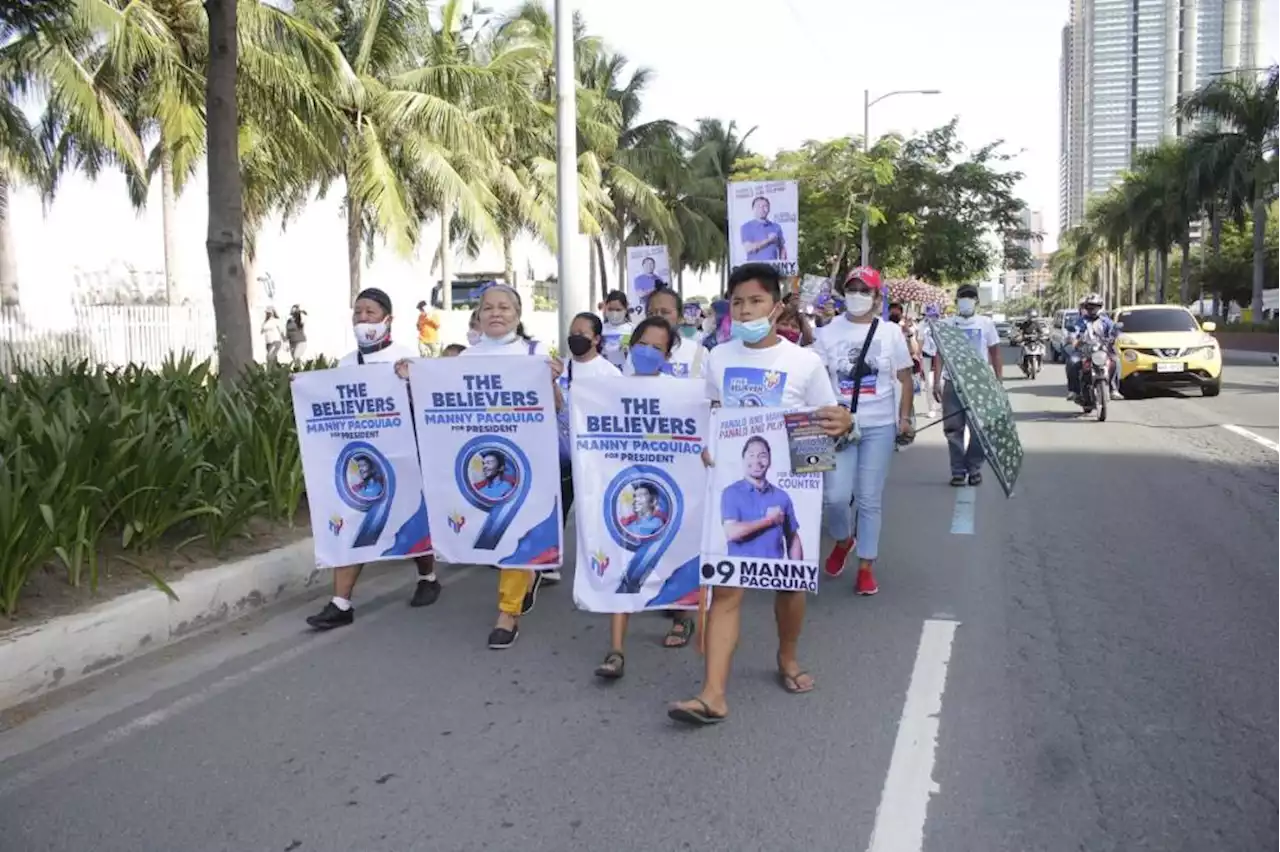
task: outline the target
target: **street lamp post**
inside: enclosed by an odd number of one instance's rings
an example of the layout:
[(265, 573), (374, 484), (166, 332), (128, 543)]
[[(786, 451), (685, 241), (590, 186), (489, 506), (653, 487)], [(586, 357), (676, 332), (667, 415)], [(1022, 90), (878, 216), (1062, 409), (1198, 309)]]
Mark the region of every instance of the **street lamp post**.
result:
[[(864, 154), (869, 155), (870, 145), (869, 114), (872, 106), (890, 97), (909, 94), (934, 95), (940, 94), (940, 90), (932, 89), (918, 89), (914, 90), (895, 90), (871, 100), (869, 89), (864, 91)], [(861, 252), (860, 265), (870, 265), (869, 216), (869, 199), (868, 204), (864, 206), (864, 214), (861, 233)]]
[(586, 309), (588, 298), (582, 291), (582, 281), (573, 268), (573, 248), (578, 239), (579, 228), (576, 119), (576, 79), (574, 55), (573, 5), (571, 0), (555, 0), (554, 12), (555, 30), (554, 62), (556, 86), (557, 120), (557, 208), (559, 345), (567, 340), (570, 325), (576, 313)]

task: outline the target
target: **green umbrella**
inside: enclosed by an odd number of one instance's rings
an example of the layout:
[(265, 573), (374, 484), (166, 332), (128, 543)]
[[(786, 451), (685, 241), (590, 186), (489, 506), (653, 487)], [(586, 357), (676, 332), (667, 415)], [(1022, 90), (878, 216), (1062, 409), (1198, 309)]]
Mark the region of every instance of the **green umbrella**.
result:
[(960, 402), (969, 426), (983, 448), (988, 463), (1007, 496), (1012, 496), (1023, 458), (1023, 451), (1007, 394), (985, 358), (979, 355), (963, 330), (939, 320), (928, 319), (928, 327)]

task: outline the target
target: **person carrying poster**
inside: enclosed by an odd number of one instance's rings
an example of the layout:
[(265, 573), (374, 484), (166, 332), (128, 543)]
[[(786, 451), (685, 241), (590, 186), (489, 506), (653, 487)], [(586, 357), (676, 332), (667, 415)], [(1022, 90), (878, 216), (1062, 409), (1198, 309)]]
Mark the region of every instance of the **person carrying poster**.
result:
[[(522, 304), (518, 292), (505, 284), (491, 284), (482, 292), (478, 309), (481, 339), (461, 354), (461, 359), (473, 356), (522, 356), (543, 359), (550, 365), (555, 406), (557, 412), (563, 407), (563, 399), (558, 381), (563, 369), (562, 361), (551, 356), (545, 345), (528, 337), (521, 322)], [(544, 581), (543, 572), (517, 568), (500, 568), (498, 588), (498, 617), (487, 641), (489, 649), (500, 650), (511, 648), (519, 637), (519, 619), (533, 610), (538, 590)], [(507, 460), (482, 461), (484, 480), (478, 487), (491, 489), (495, 493), (510, 485), (504, 478)]]
[(603, 305), (604, 321), (602, 354), (614, 366), (621, 370), (626, 360), (627, 349), (634, 326), (629, 319), (629, 302), (626, 294), (620, 290), (608, 292)]
[[(368, 370), (384, 370), (393, 364), (395, 373), (403, 380), (408, 378), (408, 366), (415, 353), (408, 348), (391, 342), (392, 302), (385, 292), (377, 288), (365, 288), (353, 303), (352, 321), (357, 349), (339, 360), (338, 366), (366, 365)], [(333, 596), (320, 612), (307, 618), (307, 624), (317, 630), (327, 630), (352, 624), (354, 620), (353, 595), (363, 564), (333, 566)], [(434, 569), (434, 557), (428, 546), (427, 552), (414, 555), (419, 578), (409, 605), (416, 607), (431, 606), (439, 597), (442, 590)], [(367, 497), (371, 494), (371, 489), (384, 487), (378, 480), (379, 466), (371, 454), (351, 459), (359, 481), (351, 484)]]
[[(570, 414), (570, 398), (572, 385), (575, 380), (600, 376), (612, 378), (622, 375), (618, 369), (602, 356), (603, 340), (603, 324), (598, 316), (590, 312), (580, 312), (571, 322), (567, 343), (571, 358), (564, 363), (565, 369), (557, 379), (562, 397), (562, 405), (557, 419), (560, 443), (562, 519), (566, 522), (574, 500), (574, 486), (572, 476), (572, 448)], [(540, 576), (547, 582), (546, 574), (553, 572), (543, 572)]]
[[(630, 612), (668, 610), (673, 621), (662, 643), (668, 649), (685, 647), (694, 634), (695, 622), (686, 612), (697, 607), (699, 590), (697, 518), (705, 491), (702, 440), (708, 407), (702, 396), (691, 387), (668, 408), (651, 380), (623, 390), (621, 400), (615, 385), (600, 392), (613, 408), (602, 415), (595, 410), (579, 406), (574, 412), (579, 440), (579, 469), (585, 477), (619, 467), (620, 456), (637, 456), (636, 462), (604, 474), (609, 479), (602, 490), (593, 478), (587, 506), (604, 505), (604, 522), (578, 516), (579, 555), (575, 583), (575, 601), (582, 609), (611, 612), (610, 649), (594, 673), (606, 681), (623, 677), (625, 666), (625, 642)], [(667, 359), (677, 334), (665, 319), (649, 316), (636, 327), (630, 352), (631, 376), (642, 379), (671, 379)], [(698, 480), (692, 489), (676, 476), (688, 477), (693, 466)], [(605, 422), (618, 425), (607, 439), (599, 435)], [(601, 447), (615, 447), (620, 440), (633, 449), (623, 452)], [(637, 425), (628, 438), (618, 433), (634, 421)], [(693, 418), (674, 413), (692, 409), (699, 413)], [(652, 434), (670, 430), (670, 435)]]
[[(847, 434), (853, 426), (850, 411), (838, 405), (821, 359), (811, 350), (802, 348), (779, 337), (774, 326), (783, 309), (781, 276), (771, 264), (747, 263), (730, 273), (727, 289), (732, 319), (731, 340), (710, 351), (706, 383), (709, 399), (726, 407), (814, 408), (814, 419), (827, 435), (838, 438)], [(705, 679), (697, 697), (670, 705), (667, 713), (674, 721), (705, 726), (728, 718), (727, 683), (740, 629), (743, 588), (716, 587), (713, 592), (705, 639)], [(814, 680), (798, 662), (798, 645), (806, 607), (805, 592), (778, 592), (774, 603), (778, 631), (777, 667), (780, 682), (789, 693), (804, 693), (814, 689)], [(716, 463), (732, 464), (732, 459), (712, 459)]]
[(653, 292), (667, 287), (670, 279), (670, 272), (667, 248), (663, 245), (645, 245), (641, 246), (628, 246), (626, 250), (626, 288), (632, 319), (637, 322), (643, 316), (647, 299)]
[(824, 565), (827, 576), (838, 577), (844, 570), (850, 552), (856, 547), (859, 566), (855, 582), (855, 594), (869, 597), (879, 591), (872, 569), (877, 558), (882, 516), (882, 496), (898, 437), (914, 435), (911, 417), (914, 407), (911, 355), (899, 325), (880, 321), (880, 309), (884, 294), (880, 273), (869, 267), (858, 267), (850, 273), (842, 289), (846, 313), (834, 318), (824, 330), (815, 347), (826, 365), (833, 389), (842, 404), (849, 407), (855, 419), (858, 438), (838, 448), (836, 468), (824, 474), (824, 528), (836, 542)]
[[(682, 334), (676, 333), (672, 349), (668, 354), (669, 374), (677, 378), (705, 379), (705, 366), (708, 350), (693, 340), (685, 340)], [(646, 318), (660, 318), (667, 322), (673, 330), (679, 330), (684, 313), (684, 303), (678, 293), (669, 289), (661, 289), (650, 293), (644, 304)], [(623, 369), (623, 374), (634, 375), (632, 361), (628, 360)]]

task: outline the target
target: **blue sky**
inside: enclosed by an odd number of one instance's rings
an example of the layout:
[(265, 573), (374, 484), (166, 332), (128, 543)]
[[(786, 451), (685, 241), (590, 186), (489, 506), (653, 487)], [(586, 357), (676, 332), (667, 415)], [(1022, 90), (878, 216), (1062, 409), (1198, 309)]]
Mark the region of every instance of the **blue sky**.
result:
[[(962, 137), (974, 146), (1002, 138), (1018, 156), (1014, 166), (1026, 174), (1019, 191), (1031, 207), (1042, 211), (1050, 247), (1057, 235), (1059, 33), (1068, 13), (1068, 0), (898, 0), (894, 3), (854, 0), (578, 0), (591, 29), (634, 62), (652, 68), (656, 75), (646, 100), (646, 117), (663, 117), (689, 124), (702, 115), (737, 121), (741, 128), (757, 127), (751, 144), (765, 153), (809, 139), (861, 133), (863, 89), (876, 95), (897, 89), (941, 89), (939, 96), (898, 96), (875, 106), (871, 115), (871, 133), (923, 131), (959, 115)], [(148, 210), (139, 216), (130, 209), (121, 176), (111, 175), (92, 183), (77, 175), (67, 180), (56, 203), (46, 212), (30, 192), (19, 192), (14, 203), (20, 274), (27, 297), (63, 300), (73, 270), (97, 270), (122, 263), (159, 271), (162, 257), (158, 187)], [(283, 234), (273, 225), (262, 238), (261, 265), (282, 285), (284, 301), (315, 292), (344, 299), (346, 266), (338, 192), (312, 206)], [(204, 179), (200, 176), (179, 203), (179, 270), (198, 289), (206, 281)], [(434, 228), (427, 226), (419, 258), (402, 259), (383, 248), (365, 278), (399, 292), (419, 292), (436, 245)], [(1264, 58), (1277, 58), (1278, 0), (1264, 0)], [(540, 274), (552, 268), (550, 255), (529, 244), (521, 246), (519, 267), (530, 261)], [(488, 254), (479, 265), (493, 269), (497, 255)], [(515, 4), (498, 1), (499, 10)]]

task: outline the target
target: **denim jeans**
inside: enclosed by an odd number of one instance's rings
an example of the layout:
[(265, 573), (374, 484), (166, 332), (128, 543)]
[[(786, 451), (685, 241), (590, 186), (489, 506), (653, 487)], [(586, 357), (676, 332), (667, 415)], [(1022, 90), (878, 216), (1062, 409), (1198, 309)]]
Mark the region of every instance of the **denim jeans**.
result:
[(951, 383), (947, 381), (944, 385), (943, 398), (943, 429), (948, 444), (951, 474), (957, 476), (971, 475), (980, 472), (985, 460), (983, 448), (972, 431), (968, 429), (968, 442), (966, 448), (965, 437), (967, 426), (967, 417), (961, 413), (963, 407)]
[(854, 513), (857, 518), (857, 537), (856, 554), (859, 559), (873, 560), (877, 558), (882, 521), (882, 497), (896, 438), (896, 424), (886, 424), (881, 426), (862, 427), (860, 441), (841, 450), (836, 457), (836, 468), (824, 474), (823, 522), (827, 534), (838, 541), (848, 540), (854, 533)]

